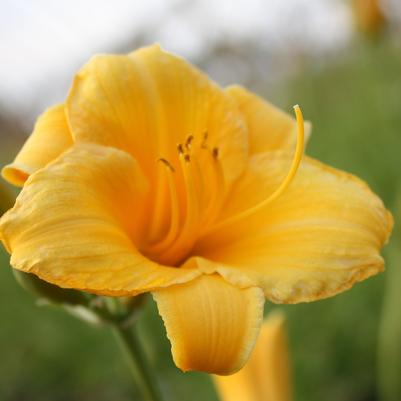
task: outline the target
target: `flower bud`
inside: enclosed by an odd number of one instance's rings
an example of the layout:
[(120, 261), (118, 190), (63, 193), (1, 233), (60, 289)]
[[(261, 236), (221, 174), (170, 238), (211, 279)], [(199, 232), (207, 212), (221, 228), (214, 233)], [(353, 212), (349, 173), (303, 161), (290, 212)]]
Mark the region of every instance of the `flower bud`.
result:
[(82, 292), (75, 290), (62, 288), (42, 280), (33, 274), (27, 273), (14, 269), (13, 270), (13, 274), (17, 281), (23, 288), (37, 297), (53, 304), (83, 305), (87, 305), (89, 300)]

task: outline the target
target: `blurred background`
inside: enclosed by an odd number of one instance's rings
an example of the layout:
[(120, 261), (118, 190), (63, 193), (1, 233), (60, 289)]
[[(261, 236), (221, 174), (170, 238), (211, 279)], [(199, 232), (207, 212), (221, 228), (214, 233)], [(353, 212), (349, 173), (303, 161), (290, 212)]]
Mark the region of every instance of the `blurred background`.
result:
[[(36, 117), (45, 108), (64, 99), (75, 71), (95, 53), (126, 52), (157, 41), (166, 49), (178, 53), (203, 69), (220, 84), (241, 83), (289, 112), (299, 102), (306, 118), (313, 122), (313, 135), (306, 152), (324, 162), (356, 174), (366, 180), (396, 215), (401, 213), (401, 6), (400, 0), (237, 0), (169, 0), (89, 0), (49, 1), (0, 0), (0, 163), (10, 162), (31, 130)], [(400, 401), (401, 397), (401, 229), (396, 224), (396, 232), (385, 252), (388, 267), (385, 273), (357, 285), (352, 290), (330, 299), (314, 303), (279, 307), (287, 313), (295, 397), (296, 401)], [(128, 370), (108, 329), (94, 329), (53, 307), (38, 307), (34, 299), (17, 285), (9, 268), (6, 253), (0, 250), (0, 400), (11, 401), (100, 401), (137, 399)], [(139, 321), (141, 332), (168, 400), (217, 401), (209, 376), (198, 373), (180, 373), (173, 365), (163, 327), (153, 301), (149, 299)], [(268, 303), (266, 313), (276, 307)]]

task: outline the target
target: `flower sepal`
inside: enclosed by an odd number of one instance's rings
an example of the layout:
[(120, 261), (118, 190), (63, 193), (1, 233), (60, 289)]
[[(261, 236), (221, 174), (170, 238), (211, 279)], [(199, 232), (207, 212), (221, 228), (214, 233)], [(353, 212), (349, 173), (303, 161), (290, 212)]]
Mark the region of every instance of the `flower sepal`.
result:
[(98, 322), (92, 321), (91, 320), (90, 316), (86, 317), (81, 308), (68, 308), (70, 313), (72, 313), (77, 317), (85, 320), (92, 324), (107, 325), (120, 328), (125, 330), (133, 326), (137, 319), (140, 310), (146, 298), (146, 294), (142, 294), (132, 297), (116, 297), (96, 296), (89, 302), (89, 311), (95, 314), (98, 318)]
[(40, 304), (45, 305), (43, 304), (88, 305), (88, 297), (83, 293), (77, 290), (68, 289), (64, 289), (40, 279), (36, 275), (20, 271), (16, 269), (12, 269), (15, 278), (19, 285), (34, 296), (40, 299)]

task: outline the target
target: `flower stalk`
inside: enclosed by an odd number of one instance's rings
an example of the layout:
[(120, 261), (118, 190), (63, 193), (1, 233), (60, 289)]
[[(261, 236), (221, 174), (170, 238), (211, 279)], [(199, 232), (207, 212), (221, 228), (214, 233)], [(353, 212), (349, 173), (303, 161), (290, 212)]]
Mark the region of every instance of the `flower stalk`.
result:
[(152, 376), (150, 367), (137, 334), (134, 330), (133, 324), (136, 320), (138, 310), (144, 302), (144, 297), (140, 295), (135, 297), (119, 298), (91, 296), (79, 291), (68, 289), (64, 289), (46, 282), (32, 274), (22, 272), (17, 270), (13, 270), (16, 281), (26, 290), (37, 298), (38, 304), (45, 305), (49, 304), (61, 306), (70, 314), (94, 326), (103, 326), (107, 325), (112, 328), (113, 332), (123, 351), (126, 356), (133, 378), (141, 393), (144, 401), (163, 401), (156, 383)]
[(135, 382), (141, 392), (144, 401), (163, 401), (157, 384), (154, 379), (146, 356), (140, 343), (140, 340), (136, 331), (135, 328), (128, 327), (116, 324), (113, 327), (113, 332), (125, 355)]
[[(381, 401), (396, 401), (401, 399), (401, 384), (399, 378), (399, 373), (401, 369), (401, 340), (401, 313), (399, 305), (399, 290), (401, 283), (401, 273), (397, 261), (401, 261), (401, 234), (400, 225), (395, 232), (395, 239), (394, 244), (389, 250), (388, 259), (390, 262), (386, 274), (386, 284), (379, 328), (378, 347), (378, 390)], [(401, 217), (401, 208), (399, 206), (397, 212), (398, 222)], [(397, 204), (401, 206), (401, 197), (398, 197)]]

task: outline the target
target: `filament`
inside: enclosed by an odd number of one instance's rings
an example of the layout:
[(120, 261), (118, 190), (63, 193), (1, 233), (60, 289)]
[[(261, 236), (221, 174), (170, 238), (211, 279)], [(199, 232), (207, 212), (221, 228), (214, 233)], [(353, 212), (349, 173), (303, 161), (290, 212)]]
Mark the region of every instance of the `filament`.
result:
[(156, 190), (154, 196), (155, 196), (155, 200), (153, 208), (152, 216), (152, 220), (150, 225), (149, 236), (150, 241), (154, 240), (160, 235), (160, 231), (162, 226), (161, 222), (163, 221), (165, 204), (167, 192), (166, 188), (165, 181), (162, 177), (164, 173), (163, 168), (160, 168), (158, 173), (157, 180), (157, 185)]
[(225, 184), (224, 180), (224, 176), (221, 164), (218, 159), (218, 152), (217, 148), (214, 148), (211, 153), (207, 148), (203, 148), (203, 149), (207, 156), (207, 161), (212, 170), (213, 186), (210, 191), (211, 192), (211, 196), (209, 200), (207, 208), (204, 213), (203, 227), (212, 222), (217, 215), (221, 208), (224, 200)]
[(193, 236), (193, 232), (196, 228), (199, 220), (199, 203), (195, 186), (195, 179), (194, 175), (196, 174), (193, 164), (197, 161), (188, 154), (179, 153), (179, 157), (184, 177), (186, 192), (186, 216), (180, 232), (178, 236), (168, 249), (160, 255), (160, 259), (163, 263), (170, 264), (177, 260), (181, 259), (192, 245)]
[(162, 158), (157, 161), (164, 163), (162, 164), (166, 166), (166, 171), (169, 190), (170, 196), (171, 210), (171, 214), (170, 225), (169, 230), (166, 236), (160, 241), (148, 247), (147, 251), (151, 253), (158, 253), (162, 251), (172, 243), (178, 235), (180, 226), (180, 214), (179, 203), (176, 185), (174, 176), (175, 170), (173, 166), (165, 159)]

